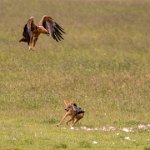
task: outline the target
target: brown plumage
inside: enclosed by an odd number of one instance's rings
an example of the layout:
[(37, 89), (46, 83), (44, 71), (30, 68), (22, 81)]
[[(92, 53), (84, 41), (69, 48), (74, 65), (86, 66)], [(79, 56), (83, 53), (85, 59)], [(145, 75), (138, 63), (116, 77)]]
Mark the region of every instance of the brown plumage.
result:
[(63, 28), (50, 17), (45, 15), (44, 15), (37, 26), (36, 24), (35, 26), (34, 21), (34, 17), (30, 17), (26, 24), (25, 23), (23, 34), (23, 38), (18, 41), (20, 42), (24, 42), (28, 43), (29, 49), (33, 49), (34, 48), (39, 36), (42, 32), (42, 34), (47, 34), (47, 35), (52, 37), (52, 38), (58, 42), (62, 40), (63, 38), (63, 36), (61, 36), (65, 33)]

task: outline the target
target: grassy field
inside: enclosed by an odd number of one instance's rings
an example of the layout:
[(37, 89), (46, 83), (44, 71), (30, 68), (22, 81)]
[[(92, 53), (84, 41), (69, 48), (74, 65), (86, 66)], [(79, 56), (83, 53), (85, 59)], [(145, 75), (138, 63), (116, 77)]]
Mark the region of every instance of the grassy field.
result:
[[(67, 149), (71, 150), (82, 149), (121, 150), (150, 150), (150, 66), (150, 0), (53, 0), (27, 0), (23, 1), (19, 0), (0, 0), (0, 65), (0, 150), (40, 150)], [(36, 24), (44, 14), (51, 15), (59, 24), (63, 26), (66, 32), (65, 41), (58, 43), (41, 34), (34, 51), (29, 51), (26, 44), (18, 42), (22, 35), (22, 29), (27, 20), (30, 16), (34, 16)], [(76, 130), (72, 130), (64, 124), (60, 127), (56, 127), (64, 112), (63, 99), (76, 100), (86, 111), (85, 116), (81, 122), (76, 126)], [(92, 130), (88, 131), (81, 129), (85, 127), (93, 129), (96, 128), (108, 127), (112, 126), (116, 129), (113, 131), (102, 131)], [(131, 132), (123, 131), (122, 128), (130, 128), (135, 129)], [(140, 125), (148, 125), (148, 129), (138, 128)]]

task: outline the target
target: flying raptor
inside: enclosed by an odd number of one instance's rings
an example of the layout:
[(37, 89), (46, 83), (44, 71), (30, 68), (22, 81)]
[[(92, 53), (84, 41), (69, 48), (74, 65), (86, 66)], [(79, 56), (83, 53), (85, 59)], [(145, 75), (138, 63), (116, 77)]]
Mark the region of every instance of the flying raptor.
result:
[(27, 22), (24, 27), (23, 34), (22, 33), (23, 37), (23, 38), (20, 39), (19, 42), (26, 42), (28, 44), (29, 48), (29, 50), (34, 48), (40, 34), (45, 34), (52, 37), (54, 40), (58, 42), (62, 40), (63, 38), (63, 34), (65, 33), (63, 28), (50, 17), (46, 15), (44, 15), (37, 26), (36, 24), (35, 26), (34, 22), (34, 18), (33, 16), (29, 18)]

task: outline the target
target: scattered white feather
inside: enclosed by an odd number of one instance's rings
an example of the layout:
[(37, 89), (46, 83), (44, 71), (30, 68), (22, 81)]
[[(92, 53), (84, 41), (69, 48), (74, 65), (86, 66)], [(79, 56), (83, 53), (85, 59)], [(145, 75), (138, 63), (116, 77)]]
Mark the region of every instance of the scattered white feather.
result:
[(145, 129), (146, 127), (146, 126), (141, 124), (137, 126), (139, 127), (137, 128), (141, 129)]
[(145, 125), (141, 124), (139, 126), (138, 124), (138, 129), (148, 130), (149, 132), (150, 128), (150, 124)]
[(126, 137), (123, 139), (127, 140), (131, 140), (130, 137)]
[(137, 140), (132, 139), (129, 137), (124, 137), (124, 140), (133, 141), (135, 142)]
[(119, 135), (119, 133), (116, 133), (116, 135)]
[(105, 127), (105, 126), (100, 128), (94, 127), (96, 128), (91, 128), (83, 126), (84, 127), (80, 127), (80, 129), (88, 131), (112, 131), (117, 130), (115, 128), (111, 126)]
[[(72, 127), (69, 129), (74, 130), (78, 130), (93, 131), (115, 131), (120, 130), (112, 126), (108, 126), (98, 127), (91, 128), (93, 127), (80, 126), (82, 127), (77, 128), (79, 127), (74, 127), (76, 128)], [(143, 130), (150, 131), (150, 124), (145, 125), (142, 124), (138, 125), (139, 126), (133, 128), (129, 127), (125, 127), (120, 129), (121, 131), (126, 132), (136, 132), (134, 131), (141, 129), (139, 130)], [(115, 134), (118, 135), (119, 135), (119, 131), (118, 133)], [(64, 127), (63, 129), (68, 129)]]
[(69, 128), (72, 130), (74, 130), (74, 127)]
[(92, 141), (92, 144), (97, 144), (99, 142), (95, 141)]
[(131, 128), (124, 128), (120, 130), (123, 130), (121, 131), (128, 132), (133, 132), (133, 129)]

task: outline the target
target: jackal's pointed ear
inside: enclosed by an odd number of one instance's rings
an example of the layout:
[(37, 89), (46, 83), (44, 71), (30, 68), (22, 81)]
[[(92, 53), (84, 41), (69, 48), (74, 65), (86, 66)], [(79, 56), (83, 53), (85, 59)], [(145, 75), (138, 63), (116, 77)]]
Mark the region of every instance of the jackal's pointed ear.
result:
[(77, 105), (77, 101), (76, 103), (77, 100), (74, 100), (71, 102)]
[(64, 104), (67, 106), (68, 103), (67, 100), (64, 100)]

